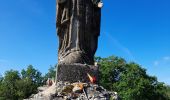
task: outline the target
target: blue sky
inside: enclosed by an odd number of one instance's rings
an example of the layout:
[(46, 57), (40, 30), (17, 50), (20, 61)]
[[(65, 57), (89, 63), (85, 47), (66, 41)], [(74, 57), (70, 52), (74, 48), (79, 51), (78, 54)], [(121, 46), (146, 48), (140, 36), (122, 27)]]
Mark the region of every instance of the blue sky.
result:
[[(102, 9), (102, 17), (101, 34), (99, 38), (99, 42), (98, 49), (96, 53), (97, 56), (106, 57), (112, 55), (114, 55), (125, 58), (128, 61), (134, 61), (139, 64), (144, 68), (146, 68), (149, 75), (153, 75), (158, 77), (158, 80), (170, 85), (170, 19), (170, 0), (103, 0), (104, 6)], [(56, 14), (55, 10), (56, 6), (55, 0), (1, 0), (0, 3), (0, 73), (3, 74), (6, 70), (13, 69), (20, 70), (27, 67), (30, 63), (32, 65), (43, 73), (47, 72), (50, 65), (54, 65), (57, 63), (57, 59), (58, 39), (56, 34), (55, 23)]]

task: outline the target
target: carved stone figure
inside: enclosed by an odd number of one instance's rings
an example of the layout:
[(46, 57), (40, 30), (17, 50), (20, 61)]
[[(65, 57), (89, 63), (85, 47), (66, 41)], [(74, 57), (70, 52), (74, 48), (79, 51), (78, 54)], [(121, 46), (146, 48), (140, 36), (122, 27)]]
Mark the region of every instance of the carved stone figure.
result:
[(93, 65), (94, 63), (94, 55), (96, 51), (98, 42), (98, 37), (100, 33), (100, 26), (101, 12), (102, 2), (99, 0), (57, 0), (57, 23), (56, 21), (57, 32), (59, 39), (58, 64), (72, 64), (76, 63)]

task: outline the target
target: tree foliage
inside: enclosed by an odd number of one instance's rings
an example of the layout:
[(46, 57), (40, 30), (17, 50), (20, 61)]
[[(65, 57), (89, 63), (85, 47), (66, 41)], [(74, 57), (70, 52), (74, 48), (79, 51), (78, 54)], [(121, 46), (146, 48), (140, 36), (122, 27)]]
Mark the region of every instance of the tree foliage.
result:
[(0, 78), (0, 100), (23, 100), (23, 99), (28, 97), (32, 94), (37, 92), (37, 87), (41, 85), (42, 85), (43, 79), (40, 72), (38, 70), (34, 69), (32, 65), (29, 65), (27, 69), (25, 71), (24, 68), (21, 72), (21, 74), (17, 71), (12, 70), (8, 71), (7, 70), (4, 76), (4, 78)]
[(170, 86), (167, 86), (167, 94), (170, 99)]
[(34, 84), (30, 78), (23, 78), (25, 79), (18, 80), (16, 83), (17, 89), (17, 93), (18, 99), (28, 98), (31, 94), (33, 94), (37, 92), (37, 85), (35, 83)]
[(96, 57), (96, 60), (100, 66), (100, 84), (110, 91), (114, 91), (118, 92), (119, 95), (122, 100), (169, 100), (166, 94), (167, 89), (166, 88), (163, 83), (157, 81), (156, 77), (150, 76), (147, 74), (145, 69), (144, 69), (139, 65), (135, 63), (127, 63), (124, 59), (112, 56), (111, 57), (105, 58)]
[(24, 69), (21, 71), (22, 79), (28, 78), (30, 80), (34, 83), (37, 87), (43, 84), (43, 78), (41, 74), (41, 72), (40, 72), (34, 68), (32, 67), (34, 66), (30, 65), (27, 67), (27, 70), (24, 70)]
[(16, 90), (17, 86), (16, 88), (16, 83), (19, 79), (20, 81), (20, 76), (18, 71), (10, 70), (11, 71), (7, 71), (5, 74), (5, 76), (1, 83), (0, 90), (0, 99), (2, 99), (7, 100), (5, 99), (12, 100), (17, 100), (18, 97), (16, 92), (18, 92)]

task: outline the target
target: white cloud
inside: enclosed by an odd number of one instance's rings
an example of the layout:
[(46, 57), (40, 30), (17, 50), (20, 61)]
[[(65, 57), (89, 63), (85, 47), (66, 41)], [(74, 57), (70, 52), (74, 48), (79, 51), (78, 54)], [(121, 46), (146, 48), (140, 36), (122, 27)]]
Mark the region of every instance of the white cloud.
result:
[(9, 69), (10, 67), (11, 69), (10, 65), (11, 67), (11, 64), (9, 60), (4, 59), (0, 59), (0, 75), (4, 75), (4, 72)]
[(0, 68), (4, 68), (8, 66), (9, 66), (9, 61), (4, 59), (0, 59)]
[(8, 61), (4, 59), (0, 59), (0, 63), (4, 63), (5, 61), (5, 63), (8, 62)]
[(154, 67), (156, 67), (152, 69), (152, 75), (154, 72), (154, 75), (156, 75), (159, 81), (162, 82), (166, 82), (164, 83), (170, 85), (170, 77), (169, 79), (170, 73), (169, 74), (170, 66), (170, 56), (163, 56), (165, 57), (161, 57), (161, 58), (154, 61), (153, 64)]
[(124, 52), (128, 57), (129, 58), (134, 61), (136, 61), (135, 58), (130, 50), (122, 44), (109, 33), (107, 32), (105, 32), (105, 34), (109, 39), (110, 37), (110, 41), (111, 39), (113, 43), (119, 50), (120, 48), (120, 51)]
[(167, 61), (170, 60), (170, 56), (165, 56), (167, 57), (163, 57), (163, 60)]
[(154, 66), (158, 66), (159, 65), (159, 61), (154, 61)]
[(154, 66), (162, 65), (165, 65), (170, 66), (170, 56), (166, 56), (164, 57), (160, 58), (162, 59), (157, 60), (156, 59), (153, 63)]

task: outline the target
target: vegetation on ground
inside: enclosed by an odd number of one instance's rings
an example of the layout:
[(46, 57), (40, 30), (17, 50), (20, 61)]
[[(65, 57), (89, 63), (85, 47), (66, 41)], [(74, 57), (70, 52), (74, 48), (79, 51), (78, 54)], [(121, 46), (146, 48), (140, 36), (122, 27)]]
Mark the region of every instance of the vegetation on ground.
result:
[(153, 76), (151, 76), (146, 73), (146, 69), (143, 68), (139, 65), (133, 62), (129, 63), (127, 63), (124, 59), (117, 57), (111, 56), (107, 58), (96, 57), (96, 60), (100, 66), (100, 84), (110, 91), (115, 91), (119, 93), (120, 99), (125, 100), (169, 100), (169, 98), (167, 94), (167, 91), (169, 91), (170, 93), (170, 89), (168, 90), (167, 87), (164, 83), (160, 82), (158, 82), (157, 78)]

